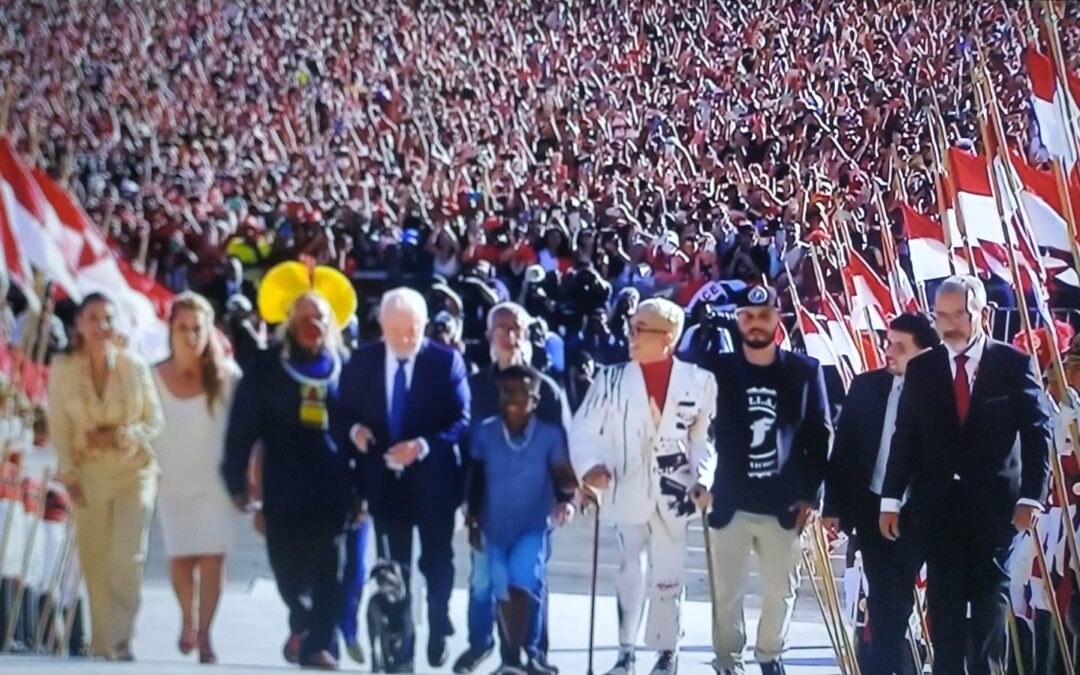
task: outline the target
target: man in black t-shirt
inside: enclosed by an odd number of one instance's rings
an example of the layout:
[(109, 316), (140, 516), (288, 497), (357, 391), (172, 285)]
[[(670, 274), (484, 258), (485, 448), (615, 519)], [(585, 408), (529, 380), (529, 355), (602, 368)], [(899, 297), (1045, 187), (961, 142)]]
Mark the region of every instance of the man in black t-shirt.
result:
[(781, 661), (797, 589), (801, 530), (819, 503), (832, 431), (822, 369), (817, 361), (776, 347), (774, 338), (779, 322), (775, 291), (764, 287), (749, 287), (737, 299), (737, 321), (742, 346), (732, 353), (705, 356), (700, 365), (713, 372), (718, 384), (717, 410), (713, 428), (718, 457), (708, 524), (712, 545), (717, 620), (714, 630), (715, 667), (718, 673), (743, 673), (742, 654), (746, 640), (742, 603), (751, 550), (759, 556), (762, 581), (762, 610), (754, 656), (766, 675), (784, 673)]

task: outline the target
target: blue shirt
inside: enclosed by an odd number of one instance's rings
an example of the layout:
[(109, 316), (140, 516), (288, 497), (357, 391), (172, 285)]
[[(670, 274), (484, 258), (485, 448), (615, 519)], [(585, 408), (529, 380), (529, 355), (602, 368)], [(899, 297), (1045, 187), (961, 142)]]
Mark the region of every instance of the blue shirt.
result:
[(558, 427), (540, 420), (533, 416), (522, 435), (510, 438), (500, 417), (489, 417), (474, 430), (470, 451), (474, 459), (484, 463), (485, 488), (484, 501), (480, 521), (484, 537), (498, 545), (509, 545), (525, 534), (545, 530), (548, 526), (548, 519), (555, 505), (555, 489), (551, 467), (570, 463), (563, 431)]

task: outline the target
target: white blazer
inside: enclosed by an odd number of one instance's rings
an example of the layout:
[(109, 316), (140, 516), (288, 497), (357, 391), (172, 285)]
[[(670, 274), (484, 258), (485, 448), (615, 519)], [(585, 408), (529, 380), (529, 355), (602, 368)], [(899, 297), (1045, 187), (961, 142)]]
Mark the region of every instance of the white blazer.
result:
[(602, 496), (601, 517), (608, 522), (644, 524), (658, 508), (663, 515), (673, 518), (688, 518), (696, 513), (688, 491), (696, 482), (711, 488), (715, 469), (715, 451), (709, 439), (710, 426), (715, 413), (717, 386), (712, 373), (676, 358), (673, 365), (665, 404), (658, 424), (654, 423), (641, 366), (633, 362), (601, 368), (572, 421), (569, 441), (571, 461), (579, 480), (594, 467), (605, 464), (614, 476), (611, 485)]

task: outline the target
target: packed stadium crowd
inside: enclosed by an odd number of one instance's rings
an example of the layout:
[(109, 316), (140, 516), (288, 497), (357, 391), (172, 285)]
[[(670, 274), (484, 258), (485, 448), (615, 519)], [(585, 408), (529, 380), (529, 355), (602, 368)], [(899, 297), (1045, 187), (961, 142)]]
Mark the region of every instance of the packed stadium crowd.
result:
[[(172, 290), (194, 289), (212, 298), (219, 310), (238, 285), (229, 257), (238, 258), (249, 281), (270, 264), (305, 253), (346, 271), (384, 269), (393, 277), (479, 277), (501, 295), (520, 300), (523, 287), (556, 270), (563, 280), (544, 277), (552, 303), (572, 294), (576, 270), (612, 286), (671, 292), (685, 305), (709, 279), (777, 280), (789, 266), (807, 296), (817, 291), (801, 262), (806, 243), (830, 223), (844, 223), (871, 264), (882, 267), (881, 219), (871, 202), (873, 190), (902, 184), (912, 205), (931, 212), (934, 198), (927, 113), (936, 101), (954, 140), (978, 138), (966, 63), (976, 35), (993, 47), (989, 64), (1002, 90), (1007, 134), (1034, 159), (1047, 159), (1032, 128), (1021, 50), (1032, 26), (1021, 5), (945, 2), (924, 8), (913, 2), (593, 3), (365, 3), (326, 1), (299, 4), (204, 1), (177, 8), (171, 3), (12, 3), (1, 9), (3, 73), (13, 92), (8, 125), (14, 138), (52, 170), (69, 178), (78, 200), (124, 255), (140, 262)], [(1078, 25), (1069, 13), (1061, 35), (1066, 55), (1075, 60)]]
[[(745, 311), (776, 306), (790, 324), (802, 305), (814, 313), (855, 314), (840, 268), (856, 253), (885, 279), (895, 265), (911, 272), (899, 202), (933, 215), (941, 206), (938, 119), (950, 144), (983, 147), (972, 70), (983, 49), (1008, 143), (1034, 167), (1049, 167), (1050, 154), (1039, 133), (1023, 49), (1040, 39), (1038, 15), (1029, 3), (838, 0), (526, 2), (309, 0), (149, 2), (34, 0), (0, 5), (0, 128), (29, 165), (42, 168), (73, 196), (115, 255), (183, 299), (169, 317), (171, 359), (129, 395), (113, 391), (129, 414), (143, 384), (161, 392), (167, 418), (193, 392), (204, 392), (211, 420), (185, 411), (209, 446), (223, 445), (231, 412), (229, 493), (182, 518), (193, 491), (161, 493), (168, 545), (189, 561), (171, 569), (188, 599), (181, 649), (216, 660), (212, 646), (190, 613), (195, 568), (216, 585), (221, 562), (187, 546), (186, 527), (219, 544), (228, 533), (201, 530), (189, 519), (235, 500), (249, 509), (247, 454), (258, 439), (272, 458), (276, 443), (306, 442), (308, 430), (333, 428), (338, 372), (373, 356), (360, 341), (381, 332), (388, 346), (369, 366), (387, 369), (386, 429), (365, 423), (334, 432), (335, 440), (387, 454), (388, 472), (417, 490), (454, 438), (407, 440), (390, 350), (416, 358), (414, 324), (457, 353), (450, 378), (469, 378), (486, 393), (485, 416), (501, 414), (499, 394), (537, 397), (539, 418), (569, 433), (569, 411), (579, 411), (602, 367), (640, 359), (642, 334), (671, 335), (673, 344), (655, 345), (661, 362), (675, 353), (718, 374), (728, 372), (710, 360), (746, 341)], [(292, 260), (337, 269), (361, 291), (350, 317), (304, 295), (277, 318), (267, 317), (259, 295), (267, 271)], [(85, 352), (91, 378), (62, 358), (62, 380), (106, 398), (97, 370), (111, 335), (113, 302), (94, 296), (56, 308), (77, 336), (70, 351)], [(356, 606), (307, 612), (291, 605), (289, 660), (332, 667), (337, 658), (322, 636), (340, 629), (356, 659)], [(259, 436), (255, 387), (285, 391), (290, 377), (316, 393), (277, 440)], [(279, 501), (267, 541), (284, 598), (290, 551), (319, 549), (318, 535), (284, 516)], [(530, 629), (499, 623), (500, 639), (521, 642), (530, 672), (547, 672), (545, 633), (536, 619)], [(443, 514), (419, 513), (389, 525), (392, 558), (402, 558), (400, 532), (418, 526), (425, 550), (442, 540)], [(1080, 71), (1080, 4), (1060, 3), (1059, 35), (1067, 71)], [(287, 350), (323, 349), (330, 323), (340, 323), (351, 360), (292, 361)], [(66, 452), (88, 454), (133, 440), (108, 435), (134, 421), (110, 420)], [(1015, 280), (979, 269), (986, 296), (1001, 310), (1016, 309)], [(568, 483), (542, 484), (564, 507), (573, 494), (608, 486), (589, 466)], [(444, 609), (431, 609), (431, 627), (446, 633), (427, 647), (430, 664), (442, 665), (451, 628)], [(308, 469), (283, 463), (281, 447), (275, 460), (256, 457), (251, 483)], [(672, 637), (649, 622), (650, 645), (662, 652), (654, 672), (674, 673)], [(1080, 309), (1080, 291), (1054, 278), (1048, 284), (1054, 310)], [(836, 365), (826, 376), (834, 419), (852, 368)], [(925, 350), (938, 343), (929, 326), (910, 319), (897, 330)], [(430, 593), (450, 593), (445, 568), (421, 558)], [(492, 608), (486, 635), (460, 658), (471, 669), (492, 650)], [(116, 640), (92, 644), (92, 652), (130, 658), (130, 631)], [(161, 427), (161, 410), (145, 402), (137, 435)], [(154, 499), (138, 483), (125, 504), (150, 513)], [(691, 514), (705, 499), (692, 479), (680, 489)], [(490, 451), (534, 435), (526, 426), (493, 439)], [(131, 583), (120, 589), (89, 591), (130, 608)], [(574, 448), (561, 448), (551, 467), (578, 469)], [(349, 530), (350, 557), (367, 544), (366, 528)], [(83, 489), (118, 490), (101, 476), (72, 483)], [(225, 352), (261, 378), (256, 385), (221, 357)], [(532, 367), (495, 377), (525, 352)], [(656, 378), (684, 376), (642, 369), (650, 397)], [(213, 315), (226, 342), (203, 338)], [(786, 628), (778, 628), (769, 658), (778, 661)], [(615, 671), (633, 672), (632, 643)], [(407, 286), (423, 292), (422, 309), (409, 293), (383, 291)], [(980, 296), (968, 281), (943, 292)], [(399, 355), (402, 392), (414, 375)], [(352, 403), (351, 419), (367, 419), (367, 404)], [(991, 335), (1011, 340), (1019, 321)], [(510, 607), (511, 624), (533, 614)], [(515, 575), (506, 550), (499, 572)], [(443, 496), (464, 500), (463, 483)], [(49, 354), (64, 342), (59, 329)]]

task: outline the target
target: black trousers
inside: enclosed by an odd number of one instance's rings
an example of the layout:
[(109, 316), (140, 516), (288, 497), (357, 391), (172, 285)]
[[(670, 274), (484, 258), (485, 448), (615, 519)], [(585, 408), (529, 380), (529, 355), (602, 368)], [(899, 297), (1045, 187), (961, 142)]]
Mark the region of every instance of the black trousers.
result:
[[(934, 657), (933, 672), (937, 675), (950, 675), (966, 672), (972, 675), (995, 672), (1005, 655), (1005, 617), (1007, 605), (1009, 576), (1006, 570), (1009, 542), (1003, 537), (993, 537), (984, 530), (975, 528), (971, 518), (965, 518), (960, 484), (954, 484), (948, 503), (934, 517), (933, 521), (922, 523), (932, 533), (927, 540), (927, 603)], [(971, 617), (967, 618), (969, 602)]]
[(419, 568), (427, 583), (428, 619), (432, 638), (445, 637), (455, 634), (449, 614), (448, 605), (453, 587), (454, 575), (452, 541), (454, 526), (454, 509), (439, 509), (428, 506), (421, 508), (404, 500), (395, 500), (392, 505), (375, 514), (374, 521), (377, 538), (376, 544), (380, 556), (384, 557), (388, 545), (390, 558), (400, 565), (408, 589), (411, 572), (413, 529), (418, 529), (421, 548), (419, 560)]
[(909, 671), (905, 665), (911, 661), (911, 654), (907, 641), (907, 630), (914, 603), (914, 580), (923, 561), (922, 548), (917, 539), (917, 533), (906, 508), (901, 514), (901, 539), (890, 541), (882, 537), (878, 524), (880, 498), (868, 492), (865, 506), (856, 520), (857, 538), (869, 587), (867, 602), (870, 631), (869, 662), (864, 669), (869, 673), (899, 673)]
[(337, 625), (344, 605), (343, 573), (345, 560), (344, 543), (345, 537), (344, 518), (322, 521), (291, 521), (267, 516), (266, 521), (266, 536), (269, 558), (279, 592), (289, 611), (290, 633), (302, 636), (301, 661), (320, 651), (329, 651), (336, 657), (338, 653), (336, 634)]

